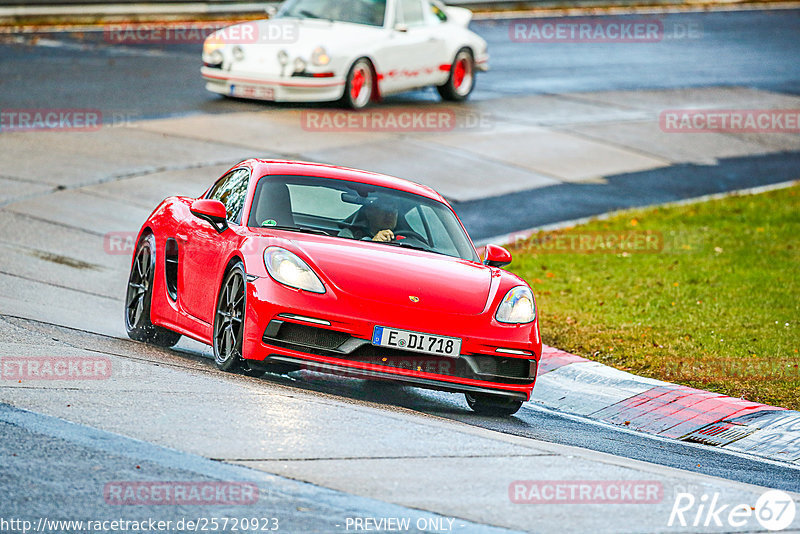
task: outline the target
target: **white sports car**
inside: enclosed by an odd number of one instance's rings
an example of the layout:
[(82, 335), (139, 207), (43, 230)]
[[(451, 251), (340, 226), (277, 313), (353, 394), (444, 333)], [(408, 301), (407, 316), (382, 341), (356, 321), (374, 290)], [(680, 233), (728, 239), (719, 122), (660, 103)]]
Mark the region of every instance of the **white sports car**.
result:
[(383, 96), (428, 86), (435, 86), (443, 99), (458, 101), (466, 99), (474, 87), (476, 70), (486, 70), (488, 66), (487, 42), (467, 28), (472, 16), (469, 10), (456, 7), (446, 7), (437, 0), (287, 0), (271, 19), (244, 23), (225, 28), (210, 35), (204, 43), (202, 75), (209, 91), (235, 97), (277, 101), (312, 102), (340, 101), (349, 108), (360, 109)]

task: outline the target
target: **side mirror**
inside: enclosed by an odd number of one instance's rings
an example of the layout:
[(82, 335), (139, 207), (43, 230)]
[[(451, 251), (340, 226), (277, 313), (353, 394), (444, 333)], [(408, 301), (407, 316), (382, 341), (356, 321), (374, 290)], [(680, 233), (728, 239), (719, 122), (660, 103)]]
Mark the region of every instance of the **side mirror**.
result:
[(498, 245), (488, 244), (485, 248), (485, 255), (484, 264), (494, 267), (502, 267), (511, 263), (512, 259), (511, 254), (504, 248)]
[(197, 217), (206, 220), (212, 224), (218, 232), (222, 232), (228, 227), (227, 222), (227, 215), (225, 206), (221, 201), (209, 199), (198, 199), (193, 201), (190, 207), (190, 212)]
[(394, 29), (395, 31), (399, 32), (404, 33), (408, 32), (408, 27), (406, 24), (398, 23), (399, 24), (395, 24)]
[(266, 15), (267, 13), (268, 18), (274, 18), (278, 11), (278, 10), (277, 6), (273, 5), (267, 5), (265, 9)]

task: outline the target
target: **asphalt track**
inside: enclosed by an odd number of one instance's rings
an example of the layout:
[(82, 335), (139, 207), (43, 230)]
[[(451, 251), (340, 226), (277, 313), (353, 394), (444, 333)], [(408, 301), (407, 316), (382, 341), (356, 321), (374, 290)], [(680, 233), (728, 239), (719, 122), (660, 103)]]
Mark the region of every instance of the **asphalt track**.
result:
[[(800, 55), (800, 42), (797, 37), (800, 24), (800, 10), (725, 12), (619, 16), (617, 20), (657, 19), (665, 26), (665, 38), (660, 42), (631, 44), (619, 43), (520, 43), (509, 40), (509, 20), (475, 20), (471, 27), (489, 42), (491, 70), (480, 75), (472, 100), (482, 100), (536, 93), (545, 94), (635, 89), (660, 89), (726, 85), (752, 87), (790, 94), (800, 94), (800, 66), (795, 59)], [(200, 44), (158, 44), (140, 43), (120, 46), (107, 42), (102, 30), (93, 32), (29, 34), (22, 42), (32, 44), (31, 38), (38, 37), (38, 46), (3, 45), (11, 36), (1, 38), (0, 85), (3, 107), (15, 108), (36, 107), (45, 102), (52, 106), (93, 108), (144, 118), (200, 113), (219, 113), (280, 108), (284, 105), (232, 101), (207, 93), (198, 75)], [(433, 89), (391, 97), (391, 102), (439, 100)], [(679, 37), (692, 28), (692, 36)]]
[[(593, 91), (619, 89), (686, 87), (725, 84), (750, 86), (791, 94), (800, 94), (798, 11), (772, 12), (669, 15), (669, 21), (700, 24), (704, 33), (703, 48), (684, 40), (614, 54), (614, 44), (582, 47), (580, 52), (541, 44), (533, 54), (521, 54), (507, 42), (507, 25), (489, 21), (475, 23), (476, 30), (490, 40), (494, 70), (480, 78), (476, 99), (503, 105), (503, 98), (532, 92)], [(222, 100), (206, 94), (197, 78), (197, 47), (127, 48), (109, 46), (96, 36), (52, 35), (53, 43), (0, 45), (0, 104), (2, 108), (89, 107), (108, 110), (120, 117), (140, 119), (172, 115), (219, 113), (270, 108), (268, 104)], [(486, 419), (470, 412), (460, 396), (303, 372), (286, 377), (269, 375), (259, 380), (224, 375), (230, 387), (255, 385), (267, 391), (286, 391), (347, 405), (362, 410), (439, 417), (512, 436), (586, 448), (618, 456), (760, 486), (800, 491), (798, 469), (694, 445), (655, 438), (528, 406), (509, 420)], [(138, 468), (148, 466), (148, 476), (163, 480), (244, 479), (243, 471), (221, 473), (227, 466), (109, 434), (66, 425), (62, 420), (28, 414), (1, 404), (3, 493), (14, 497), (3, 505), (3, 515), (44, 515), (53, 510), (48, 501), (80, 497), (74, 508), (90, 516), (104, 507), (84, 491), (111, 479), (136, 479)], [(633, 205), (642, 205), (797, 178), (797, 153), (724, 160), (716, 166), (667, 167), (640, 175), (611, 177), (609, 186), (564, 184), (536, 191), (455, 204), (473, 235), (479, 238)], [(162, 351), (119, 339), (120, 329), (109, 331), (105, 304), (122, 307), (114, 291), (98, 288), (99, 296), (83, 296), (78, 329), (56, 326), (70, 321), (5, 312), (0, 331), (6, 345), (111, 351), (125, 361), (169, 366), (180, 381), (216, 373), (206, 351), (194, 343), (182, 343), (176, 351)], [(293, 507), (290, 531), (332, 531), (332, 517), (410, 514), (382, 502), (330, 491), (322, 497), (301, 483), (248, 471), (271, 499), (267, 512), (279, 513)], [(93, 426), (88, 415), (72, 415), (63, 405), (67, 398), (81, 398), (80, 388), (59, 392), (67, 397), (45, 397), (46, 391), (5, 386), (2, 401)], [(97, 405), (98, 418), (107, 412), (104, 431), (135, 435), (119, 420), (125, 384)], [(152, 427), (136, 435), (140, 440), (169, 444), (170, 425), (146, 401), (133, 396), (134, 407), (149, 413)], [(286, 414), (280, 426), (299, 425), (294, 431), (302, 435), (308, 423)], [(393, 98), (394, 102), (431, 100), (430, 91)], [(519, 209), (514, 228), (497, 222), (509, 220), (497, 214)], [(1, 283), (39, 276), (35, 273), (18, 272)], [(210, 435), (207, 439), (224, 444), (227, 436)], [(34, 441), (43, 446), (30, 449), (19, 444)], [(240, 511), (215, 509), (217, 514), (234, 514)], [(32, 240), (47, 239), (33, 232)], [(574, 208), (564, 210), (567, 198)], [(394, 439), (406, 439), (399, 431)]]
[[(478, 20), (471, 26), (490, 43), (491, 71), (480, 75), (471, 100), (493, 102), (487, 109), (503, 110), (503, 99), (532, 94), (549, 95), (584, 92), (694, 88), (717, 86), (749, 87), (789, 95), (800, 95), (800, 10), (779, 10), (618, 16), (619, 21), (658, 20), (665, 28), (661, 42), (627, 45), (623, 43), (520, 43), (509, 39), (509, 20)], [(198, 75), (199, 44), (149, 43), (113, 45), (102, 30), (0, 36), (0, 106), (7, 108), (51, 107), (100, 109), (106, 122), (126, 122), (159, 117), (291, 109), (292, 105), (230, 100), (207, 93)], [(512, 232), (625, 208), (654, 204), (797, 179), (799, 156), (797, 151), (720, 159), (717, 165), (686, 164), (616, 175), (603, 185), (567, 183), (485, 199), (452, 202), (475, 241)], [(434, 90), (430, 89), (389, 97), (389, 106), (439, 100)]]

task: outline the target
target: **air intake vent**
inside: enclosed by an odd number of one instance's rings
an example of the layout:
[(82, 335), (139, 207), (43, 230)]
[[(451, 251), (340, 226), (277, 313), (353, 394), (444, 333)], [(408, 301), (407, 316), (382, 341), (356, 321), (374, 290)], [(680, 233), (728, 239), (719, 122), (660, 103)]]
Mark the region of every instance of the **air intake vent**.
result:
[(324, 350), (332, 350), (337, 348), (351, 337), (349, 334), (318, 327), (287, 322), (283, 322), (280, 326), (276, 334), (270, 335), (269, 328), (264, 337), (264, 341), (269, 343), (271, 339), (281, 341), (287, 343)]
[(177, 300), (178, 282), (179, 256), (179, 250), (177, 241), (173, 238), (166, 239), (165, 254), (165, 272), (167, 292), (173, 301)]
[(478, 374), (516, 378), (529, 378), (531, 366), (529, 360), (521, 358), (500, 358), (492, 356), (474, 355), (472, 360)]

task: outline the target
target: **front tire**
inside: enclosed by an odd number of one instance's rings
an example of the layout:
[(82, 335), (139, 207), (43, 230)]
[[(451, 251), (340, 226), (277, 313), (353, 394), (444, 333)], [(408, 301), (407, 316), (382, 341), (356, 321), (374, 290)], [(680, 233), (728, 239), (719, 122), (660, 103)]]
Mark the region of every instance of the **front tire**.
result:
[(213, 349), (216, 366), (223, 371), (236, 372), (255, 377), (263, 375), (265, 370), (257, 367), (251, 367), (243, 358), (242, 353), (246, 303), (246, 277), (243, 265), (237, 262), (228, 272), (225, 277), (218, 297), (213, 330)]
[(450, 69), (450, 73), (447, 81), (443, 85), (437, 86), (437, 90), (444, 101), (465, 101), (474, 88), (475, 74), (475, 67), (473, 55), (468, 48), (462, 48), (457, 53)]
[(371, 102), (373, 95), (373, 72), (371, 62), (365, 58), (361, 58), (356, 61), (350, 69), (347, 75), (344, 92), (341, 101), (344, 106), (354, 110), (359, 110), (364, 108)]
[(136, 250), (129, 278), (126, 297), (125, 316), (126, 331), (129, 337), (137, 341), (150, 343), (166, 348), (174, 346), (181, 338), (180, 334), (159, 326), (154, 325), (151, 321), (152, 291), (157, 262), (155, 239), (152, 233), (143, 236)]
[(476, 393), (465, 393), (466, 400), (470, 408), (477, 413), (484, 415), (495, 416), (509, 416), (514, 414), (522, 407), (522, 401), (496, 395)]
[(245, 276), (243, 267), (241, 263), (237, 263), (228, 272), (225, 277), (218, 297), (213, 330), (213, 349), (216, 367), (224, 371), (235, 372), (241, 368), (242, 358), (241, 350), (243, 345), (245, 298)]

